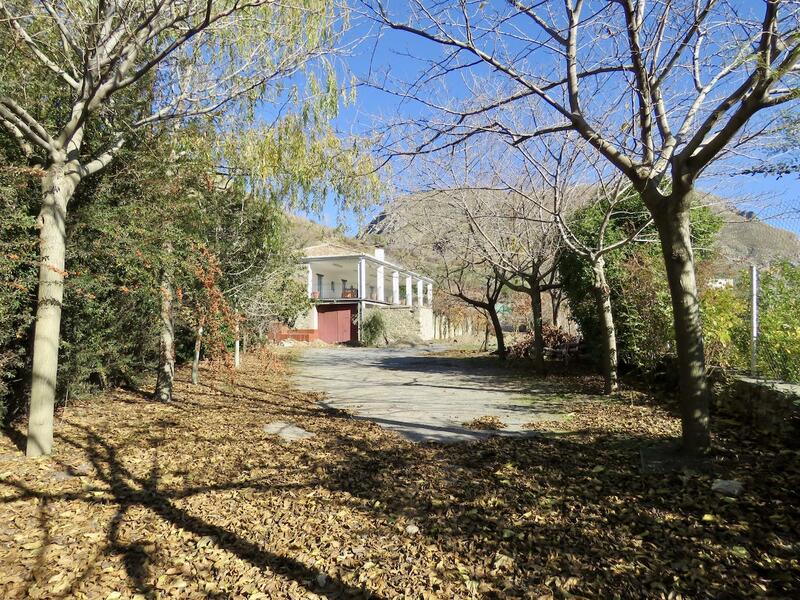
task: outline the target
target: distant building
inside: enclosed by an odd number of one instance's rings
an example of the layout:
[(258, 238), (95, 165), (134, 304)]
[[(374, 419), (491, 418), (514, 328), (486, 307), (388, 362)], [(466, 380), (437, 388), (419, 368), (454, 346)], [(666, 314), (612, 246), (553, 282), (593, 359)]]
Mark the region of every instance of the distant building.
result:
[(385, 310), (385, 321), (392, 337), (412, 337), (422, 340), (432, 340), (434, 335), (432, 302), (433, 298), (433, 282), (430, 278), (386, 260), (383, 248), (375, 248), (372, 253), (360, 252), (346, 246), (329, 243), (322, 243), (304, 248), (301, 262), (306, 269), (308, 295), (314, 300), (314, 305), (307, 314), (299, 316), (292, 331), (284, 333), (284, 337), (308, 341), (318, 339), (330, 343), (353, 343), (360, 340), (361, 324), (370, 310)]
[(708, 280), (707, 287), (711, 289), (720, 289), (728, 287), (733, 287), (734, 283), (734, 279), (730, 278), (717, 278)]

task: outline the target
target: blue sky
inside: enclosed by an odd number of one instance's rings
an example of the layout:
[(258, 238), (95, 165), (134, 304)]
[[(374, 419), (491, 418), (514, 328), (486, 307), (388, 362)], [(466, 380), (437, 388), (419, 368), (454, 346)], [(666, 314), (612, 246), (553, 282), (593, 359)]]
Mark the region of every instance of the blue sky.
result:
[[(800, 234), (800, 176), (721, 176), (701, 178), (697, 187), (737, 203), (745, 210), (752, 210), (772, 224)], [(379, 41), (369, 36), (345, 58), (346, 68), (359, 79), (366, 80), (369, 73), (386, 72), (399, 79), (407, 80), (416, 76), (425, 65), (425, 59), (438, 52), (438, 48), (410, 34), (385, 30)], [(337, 128), (344, 133), (364, 133), (376, 122), (398, 115), (406, 116), (423, 113), (423, 109), (416, 103), (370, 87), (360, 86), (355, 104), (345, 108), (336, 122)], [(332, 226), (343, 222), (349, 233), (356, 233), (359, 220), (349, 211), (342, 213), (332, 203), (328, 203), (320, 215), (308, 215), (316, 220)], [(371, 33), (364, 24), (357, 24), (350, 34), (353, 39)], [(451, 93), (460, 93), (458, 79), (452, 79), (447, 82)]]

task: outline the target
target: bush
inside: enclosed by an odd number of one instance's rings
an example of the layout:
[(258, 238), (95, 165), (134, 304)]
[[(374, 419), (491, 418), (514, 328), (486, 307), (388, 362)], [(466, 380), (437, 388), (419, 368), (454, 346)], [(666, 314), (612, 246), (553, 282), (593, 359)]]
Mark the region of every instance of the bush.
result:
[(367, 313), (362, 323), (361, 330), (361, 340), (364, 345), (370, 346), (374, 346), (383, 341), (387, 343), (387, 325), (381, 310), (374, 310)]
[(749, 289), (738, 284), (732, 287), (710, 288), (705, 290), (701, 299), (706, 360), (707, 365), (721, 367), (726, 369), (746, 367), (748, 362), (748, 335), (749, 307), (747, 299), (741, 289)]
[(762, 272), (760, 277), (759, 294), (760, 314), (758, 352), (757, 356), (759, 372), (763, 375), (789, 382), (800, 382), (800, 266), (782, 262)]
[[(577, 337), (570, 334), (559, 328), (546, 324), (542, 326), (543, 339), (545, 348), (556, 349), (567, 344), (577, 343)], [(535, 342), (533, 334), (527, 334), (520, 340), (507, 348), (508, 358), (513, 359), (531, 358), (533, 355), (533, 350)]]
[[(759, 333), (757, 353), (757, 373), (764, 377), (791, 382), (800, 382), (800, 266), (782, 262), (760, 271), (759, 298)], [(751, 346), (750, 269), (742, 272), (732, 287), (705, 290), (702, 299), (707, 364), (729, 369), (749, 370)]]
[(23, 386), (25, 380), (26, 350), (32, 329), (37, 271), (37, 246), (35, 232), (35, 213), (36, 181), (13, 168), (0, 145), (0, 420), (9, 420), (23, 410), (26, 396)]

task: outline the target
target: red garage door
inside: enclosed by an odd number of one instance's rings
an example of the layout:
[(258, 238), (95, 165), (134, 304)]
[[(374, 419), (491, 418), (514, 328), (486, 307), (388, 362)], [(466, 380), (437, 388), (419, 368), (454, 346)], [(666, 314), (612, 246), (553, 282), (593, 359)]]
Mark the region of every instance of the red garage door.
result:
[(318, 327), (319, 339), (329, 343), (347, 343), (357, 341), (357, 326), (355, 322), (355, 317), (357, 313), (357, 307), (354, 303), (345, 305), (320, 305), (317, 307), (318, 315)]

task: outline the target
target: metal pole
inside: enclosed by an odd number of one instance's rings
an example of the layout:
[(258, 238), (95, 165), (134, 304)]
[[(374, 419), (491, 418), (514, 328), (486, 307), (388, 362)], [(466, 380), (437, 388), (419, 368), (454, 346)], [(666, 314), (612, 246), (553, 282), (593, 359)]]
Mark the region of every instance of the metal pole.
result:
[(759, 279), (758, 268), (754, 263), (751, 267), (751, 347), (750, 368), (751, 376), (757, 376), (757, 349), (759, 330), (758, 299)]

